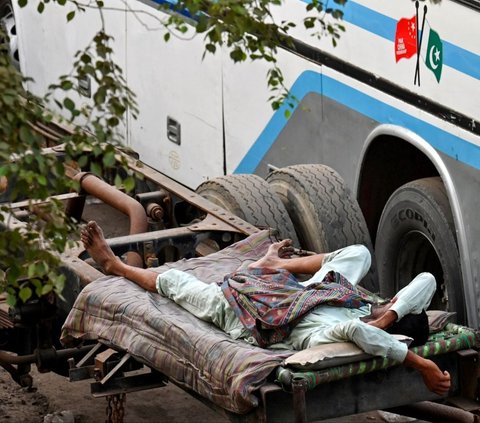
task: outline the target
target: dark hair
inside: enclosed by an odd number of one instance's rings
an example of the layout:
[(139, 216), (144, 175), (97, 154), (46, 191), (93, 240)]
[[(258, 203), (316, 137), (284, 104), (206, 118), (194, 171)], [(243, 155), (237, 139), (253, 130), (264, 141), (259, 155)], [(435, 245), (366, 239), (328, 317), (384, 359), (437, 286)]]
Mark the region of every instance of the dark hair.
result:
[(429, 329), (428, 318), (424, 309), (420, 314), (409, 314), (405, 316), (400, 320), (396, 322), (386, 330), (388, 333), (395, 334), (401, 334), (413, 338), (413, 340), (409, 347), (412, 347), (425, 344), (427, 342), (429, 334)]

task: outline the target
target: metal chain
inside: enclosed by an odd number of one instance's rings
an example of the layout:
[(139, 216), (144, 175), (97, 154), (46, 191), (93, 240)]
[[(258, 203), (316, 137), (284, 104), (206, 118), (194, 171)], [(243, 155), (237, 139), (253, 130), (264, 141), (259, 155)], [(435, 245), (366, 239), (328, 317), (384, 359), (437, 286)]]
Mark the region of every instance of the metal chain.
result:
[(110, 395), (106, 397), (107, 402), (106, 413), (106, 418), (105, 423), (123, 423), (125, 413), (126, 393)]

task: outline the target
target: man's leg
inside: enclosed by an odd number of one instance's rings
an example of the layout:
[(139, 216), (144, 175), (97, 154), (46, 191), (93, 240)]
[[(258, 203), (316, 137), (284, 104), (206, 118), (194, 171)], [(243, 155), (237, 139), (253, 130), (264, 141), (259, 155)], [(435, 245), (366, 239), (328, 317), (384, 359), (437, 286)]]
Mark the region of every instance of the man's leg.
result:
[(386, 329), (394, 323), (400, 320), (408, 314), (419, 314), (428, 308), (436, 290), (436, 280), (432, 274), (425, 272), (415, 277), (409, 284), (398, 292), (389, 304), (386, 305), (383, 312), (375, 319), (367, 323), (382, 329)]
[(419, 314), (429, 306), (436, 290), (436, 282), (435, 278), (431, 273), (423, 272), (415, 277), (409, 284), (398, 292), (393, 299), (393, 304), (390, 310), (395, 311), (397, 315), (397, 321), (401, 319), (408, 314)]
[(200, 319), (211, 322), (235, 338), (241, 337), (243, 327), (226, 300), (220, 288), (214, 284), (209, 285), (186, 273), (172, 269), (162, 274), (155, 273), (149, 270), (131, 266), (124, 263), (115, 255), (105, 240), (102, 230), (96, 222), (90, 221), (81, 233), (81, 240), (93, 260), (103, 268), (105, 273), (124, 277), (136, 283), (148, 291), (157, 292), (169, 298)]
[(362, 245), (352, 245), (324, 255), (324, 257), (320, 268), (310, 279), (301, 283), (306, 286), (312, 283), (322, 281), (328, 272), (333, 271), (340, 273), (354, 286), (358, 284), (366, 274), (370, 268), (371, 262), (371, 255), (368, 249)]
[(202, 320), (212, 323), (227, 333), (235, 339), (241, 337), (245, 331), (243, 326), (226, 300), (220, 287), (216, 284), (207, 284), (201, 281), (194, 276), (187, 273), (175, 269), (171, 269), (157, 276), (157, 291), (162, 295), (170, 299), (193, 315)]
[(103, 232), (96, 222), (90, 221), (81, 232), (81, 240), (85, 248), (93, 260), (104, 269), (105, 273), (124, 277), (136, 283), (143, 288), (149, 291), (156, 292), (156, 280), (158, 274), (149, 270), (131, 266), (124, 263), (114, 254), (104, 237)]

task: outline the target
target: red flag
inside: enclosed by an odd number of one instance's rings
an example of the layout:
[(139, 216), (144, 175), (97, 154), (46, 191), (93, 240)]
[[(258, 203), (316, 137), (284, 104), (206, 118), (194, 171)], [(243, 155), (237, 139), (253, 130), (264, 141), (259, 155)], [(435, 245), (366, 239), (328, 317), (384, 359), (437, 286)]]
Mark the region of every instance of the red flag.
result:
[(396, 27), (395, 42), (395, 57), (397, 62), (402, 58), (409, 58), (417, 53), (417, 25), (416, 18), (415, 16), (410, 19), (404, 18), (399, 20)]

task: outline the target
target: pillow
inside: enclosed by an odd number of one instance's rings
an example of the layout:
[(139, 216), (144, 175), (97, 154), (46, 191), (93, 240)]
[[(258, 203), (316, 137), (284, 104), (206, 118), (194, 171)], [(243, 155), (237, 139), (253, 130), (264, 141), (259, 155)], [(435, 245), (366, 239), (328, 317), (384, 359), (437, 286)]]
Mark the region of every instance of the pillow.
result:
[[(333, 343), (318, 345), (298, 352), (289, 357), (284, 361), (284, 365), (300, 370), (319, 370), (332, 367), (339, 366), (344, 364), (356, 362), (372, 358), (374, 356), (365, 352), (355, 344), (351, 342), (338, 342)], [(410, 343), (413, 339), (406, 336), (394, 334), (394, 337), (401, 342)]]
[(429, 326), (429, 332), (434, 333), (438, 332), (444, 329), (447, 324), (455, 320), (456, 312), (449, 312), (441, 310), (428, 310), (426, 313), (428, 318)]
[(318, 345), (298, 352), (287, 358), (284, 363), (288, 366), (298, 369), (305, 370), (317, 370), (340, 365), (347, 363), (359, 361), (372, 357), (372, 356), (366, 353), (353, 343), (349, 342), (339, 342), (328, 344)]

